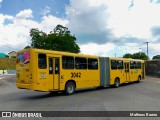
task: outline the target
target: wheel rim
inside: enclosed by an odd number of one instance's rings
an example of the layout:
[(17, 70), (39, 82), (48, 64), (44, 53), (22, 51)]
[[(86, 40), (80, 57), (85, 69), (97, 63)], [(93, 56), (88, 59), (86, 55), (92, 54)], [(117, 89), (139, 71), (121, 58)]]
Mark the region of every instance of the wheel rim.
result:
[(115, 86), (118, 87), (119, 85), (119, 83), (117, 79), (115, 82)]
[(74, 89), (74, 86), (70, 84), (69, 84), (67, 88), (68, 93), (73, 93)]
[(141, 80), (139, 76), (138, 79), (139, 82)]

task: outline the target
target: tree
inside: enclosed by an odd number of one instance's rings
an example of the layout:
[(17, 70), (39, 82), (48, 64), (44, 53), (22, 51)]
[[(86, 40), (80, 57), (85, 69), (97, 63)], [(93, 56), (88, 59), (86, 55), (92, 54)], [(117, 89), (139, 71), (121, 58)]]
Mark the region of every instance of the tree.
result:
[(137, 52), (139, 53), (134, 53), (133, 55), (133, 59), (137, 59), (148, 60), (148, 56), (143, 52)]
[(23, 49), (27, 49), (32, 47), (28, 45), (29, 46), (27, 46)]
[(125, 53), (127, 54), (123, 55), (123, 58), (133, 58), (133, 55), (129, 53)]
[(155, 57), (154, 55), (152, 59), (160, 59), (160, 55), (156, 55)]
[(52, 31), (48, 34), (44, 33), (46, 32), (40, 31), (37, 29), (31, 29), (30, 31), (30, 35), (32, 39), (31, 40), (31, 47), (35, 48), (51, 50), (62, 51), (66, 51), (74, 53), (79, 53), (80, 51), (80, 49), (76, 42), (76, 38), (73, 34), (72, 36), (71, 34), (67, 27), (65, 27), (61, 25), (57, 25), (53, 31)]
[(36, 28), (37, 29), (34, 28), (30, 30), (31, 42), (31, 47), (35, 48), (39, 48), (44, 49), (46, 45), (46, 42), (47, 34), (42, 31), (38, 31), (40, 30)]
[(147, 55), (143, 52), (140, 52), (132, 54), (128, 53), (124, 55), (123, 54), (123, 58), (128, 58), (137, 59), (148, 60), (149, 59)]

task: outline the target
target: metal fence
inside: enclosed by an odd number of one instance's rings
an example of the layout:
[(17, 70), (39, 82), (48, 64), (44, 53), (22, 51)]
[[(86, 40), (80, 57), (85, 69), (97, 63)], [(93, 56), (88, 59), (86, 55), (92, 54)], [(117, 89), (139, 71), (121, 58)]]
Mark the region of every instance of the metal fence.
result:
[(146, 61), (146, 66), (145, 64), (146, 68), (145, 66), (146, 71), (146, 75), (151, 76), (159, 77), (160, 79), (160, 60), (148, 60), (150, 61)]

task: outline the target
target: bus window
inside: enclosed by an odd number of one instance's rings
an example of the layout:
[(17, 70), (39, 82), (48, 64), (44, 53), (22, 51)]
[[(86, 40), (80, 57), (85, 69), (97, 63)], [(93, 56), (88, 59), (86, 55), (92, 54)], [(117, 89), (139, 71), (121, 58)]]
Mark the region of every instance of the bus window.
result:
[(89, 58), (88, 61), (88, 69), (95, 69), (93, 70), (98, 69), (98, 60), (97, 59), (93, 59)]
[(132, 60), (130, 63), (130, 69), (134, 69), (134, 62)]
[(119, 60), (117, 62), (117, 68), (119, 69), (123, 69), (123, 61)]
[(59, 58), (55, 58), (55, 74), (59, 74), (60, 73), (59, 64)]
[(28, 64), (30, 59), (30, 52), (24, 52), (22, 53), (17, 55), (17, 63), (19, 63), (19, 62), (24, 64)]
[(117, 64), (116, 60), (111, 60), (111, 69), (117, 69)]
[(53, 74), (53, 59), (51, 58), (49, 58), (49, 74)]
[(46, 54), (38, 54), (38, 67), (41, 69), (46, 69), (47, 67), (46, 58)]
[(137, 62), (138, 69), (141, 69), (141, 62)]
[(138, 67), (137, 62), (134, 62), (134, 68), (137, 69)]
[(63, 56), (62, 59), (62, 65), (63, 69), (74, 69), (74, 58), (69, 56)]
[(87, 69), (87, 59), (86, 58), (82, 58), (76, 57), (75, 60), (75, 68), (78, 69)]

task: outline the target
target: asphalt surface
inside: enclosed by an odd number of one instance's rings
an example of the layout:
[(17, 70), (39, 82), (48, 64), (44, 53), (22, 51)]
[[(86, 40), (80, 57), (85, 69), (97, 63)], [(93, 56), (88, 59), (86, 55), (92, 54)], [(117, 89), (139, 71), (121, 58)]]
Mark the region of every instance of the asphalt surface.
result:
[[(40, 92), (28, 90), (20, 89), (16, 88), (15, 81), (15, 75), (0, 75), (0, 111), (160, 111), (160, 80), (159, 78), (147, 77), (139, 83), (135, 83), (127, 84), (123, 85), (118, 88), (93, 89), (82, 90), (76, 91), (76, 93), (72, 95), (68, 96), (63, 95), (65, 94), (60, 93), (56, 93), (52, 95), (46, 92)], [(48, 119), (88, 119), (93, 119), (98, 120), (96, 119), (112, 120), (117, 119), (115, 120), (123, 119), (121, 120), (130, 119), (136, 120), (139, 119), (144, 119), (151, 120), (160, 119), (160, 118), (115, 118), (117, 117), (111, 118), (103, 118), (105, 117), (99, 118), (68, 118), (70, 117), (65, 118), (61, 118), (57, 117), (59, 118), (45, 118)], [(33, 118), (36, 119), (42, 119), (40, 118)]]

